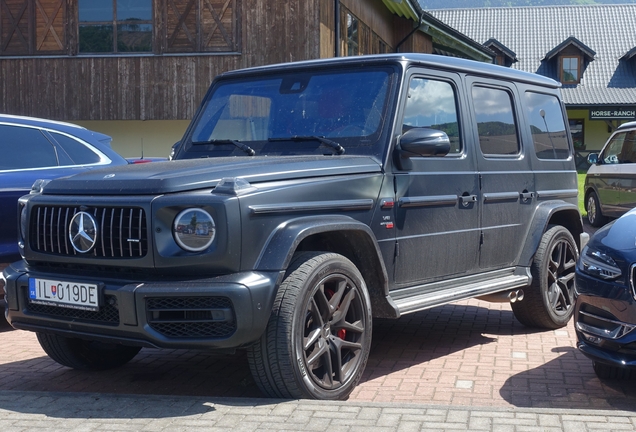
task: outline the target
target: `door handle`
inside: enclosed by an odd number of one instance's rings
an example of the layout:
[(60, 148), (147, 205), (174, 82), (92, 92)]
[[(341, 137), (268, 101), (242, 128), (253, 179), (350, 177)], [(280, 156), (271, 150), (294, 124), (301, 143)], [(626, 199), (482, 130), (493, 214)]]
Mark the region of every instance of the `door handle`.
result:
[(526, 202), (531, 199), (534, 198), (534, 193), (532, 192), (521, 192), (520, 195), (522, 202)]
[(462, 195), (460, 198), (462, 206), (467, 207), (472, 203), (476, 202), (477, 200), (477, 196), (475, 195)]

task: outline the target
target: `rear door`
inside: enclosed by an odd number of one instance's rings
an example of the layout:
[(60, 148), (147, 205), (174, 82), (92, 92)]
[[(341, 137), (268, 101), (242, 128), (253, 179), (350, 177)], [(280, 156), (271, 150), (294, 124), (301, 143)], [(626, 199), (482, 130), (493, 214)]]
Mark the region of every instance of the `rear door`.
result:
[(482, 271), (509, 267), (515, 264), (521, 247), (524, 243), (527, 231), (534, 209), (535, 184), (532, 169), (522, 147), (520, 132), (523, 128), (519, 114), (521, 110), (518, 93), (514, 84), (482, 78), (467, 77), (468, 94), (471, 99), (472, 133), (477, 137), (476, 154), (481, 186), (481, 219), (482, 233), (479, 266)]
[(636, 207), (636, 131), (626, 131), (620, 158), (619, 171), (620, 175), (619, 186), (619, 204), (624, 212)]
[(622, 209), (620, 205), (619, 193), (621, 180), (621, 167), (620, 165), (623, 146), (626, 136), (626, 132), (619, 132), (614, 135), (606, 145), (599, 157), (599, 164), (595, 168), (588, 176), (588, 181), (594, 185), (597, 191), (603, 215), (614, 216), (622, 214)]

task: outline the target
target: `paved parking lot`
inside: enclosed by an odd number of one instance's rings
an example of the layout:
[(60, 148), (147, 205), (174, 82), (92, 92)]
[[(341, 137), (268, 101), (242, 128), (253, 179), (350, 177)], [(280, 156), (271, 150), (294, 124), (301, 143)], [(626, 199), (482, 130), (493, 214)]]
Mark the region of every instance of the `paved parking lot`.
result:
[[(406, 316), (398, 320), (377, 320), (374, 324), (374, 341), (364, 378), (350, 398), (349, 403), (378, 402), (428, 404), (457, 407), (604, 409), (636, 410), (636, 389), (633, 382), (600, 382), (594, 374), (590, 362), (576, 350), (573, 325), (554, 331), (536, 331), (524, 327), (515, 320), (508, 304), (495, 304), (471, 300)], [(38, 391), (189, 396), (214, 398), (233, 397), (263, 398), (250, 376), (245, 355), (241, 352), (231, 355), (219, 355), (187, 350), (163, 350), (145, 349), (129, 364), (115, 371), (95, 372), (81, 372), (59, 366), (44, 354), (31, 332), (13, 330), (5, 323), (0, 329), (0, 391)]]

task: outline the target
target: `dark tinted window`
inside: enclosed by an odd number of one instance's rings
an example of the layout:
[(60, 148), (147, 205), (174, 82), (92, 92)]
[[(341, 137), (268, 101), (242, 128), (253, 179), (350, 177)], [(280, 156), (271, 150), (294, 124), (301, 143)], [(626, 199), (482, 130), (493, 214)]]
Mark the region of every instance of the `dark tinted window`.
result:
[(567, 159), (570, 154), (564, 118), (560, 102), (556, 96), (532, 92), (525, 93), (527, 111), (536, 154), (539, 159)]
[(462, 147), (459, 130), (455, 89), (449, 82), (424, 78), (413, 78), (410, 84), (403, 122), (403, 132), (409, 129), (417, 127), (429, 128), (443, 131), (447, 134), (451, 142), (451, 149), (449, 153), (461, 153)]
[(472, 94), (481, 150), (484, 155), (514, 155), (519, 153), (519, 143), (518, 139), (517, 126), (515, 121), (511, 95), (507, 90), (476, 86), (472, 90)]
[(76, 140), (60, 133), (51, 132), (51, 134), (64, 150), (75, 164), (90, 164), (100, 162), (100, 156), (90, 149), (90, 148)]
[(52, 145), (38, 129), (14, 126), (0, 125), (0, 165), (0, 169), (21, 169), (58, 166), (58, 161), (55, 149)]

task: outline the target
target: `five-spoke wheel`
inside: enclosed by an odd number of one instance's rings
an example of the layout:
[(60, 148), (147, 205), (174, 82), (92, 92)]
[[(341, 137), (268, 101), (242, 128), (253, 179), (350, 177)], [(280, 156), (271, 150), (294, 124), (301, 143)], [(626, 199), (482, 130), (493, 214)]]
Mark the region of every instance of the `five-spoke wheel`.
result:
[(332, 253), (312, 253), (301, 254), (295, 259), (278, 291), (272, 314), (265, 333), (257, 343), (248, 350), (248, 358), (254, 379), (265, 394), (272, 397), (330, 399), (344, 399), (349, 395), (360, 379), (368, 358), (371, 339), (371, 314), (369, 298), (364, 280), (355, 265), (343, 256)]
[(526, 289), (524, 299), (511, 305), (516, 318), (523, 324), (528, 326), (554, 329), (566, 326), (573, 312), (574, 298), (574, 277), (578, 251), (575, 241), (569, 231), (561, 226), (552, 226), (543, 235), (532, 264), (531, 271), (533, 279), (531, 286)]

